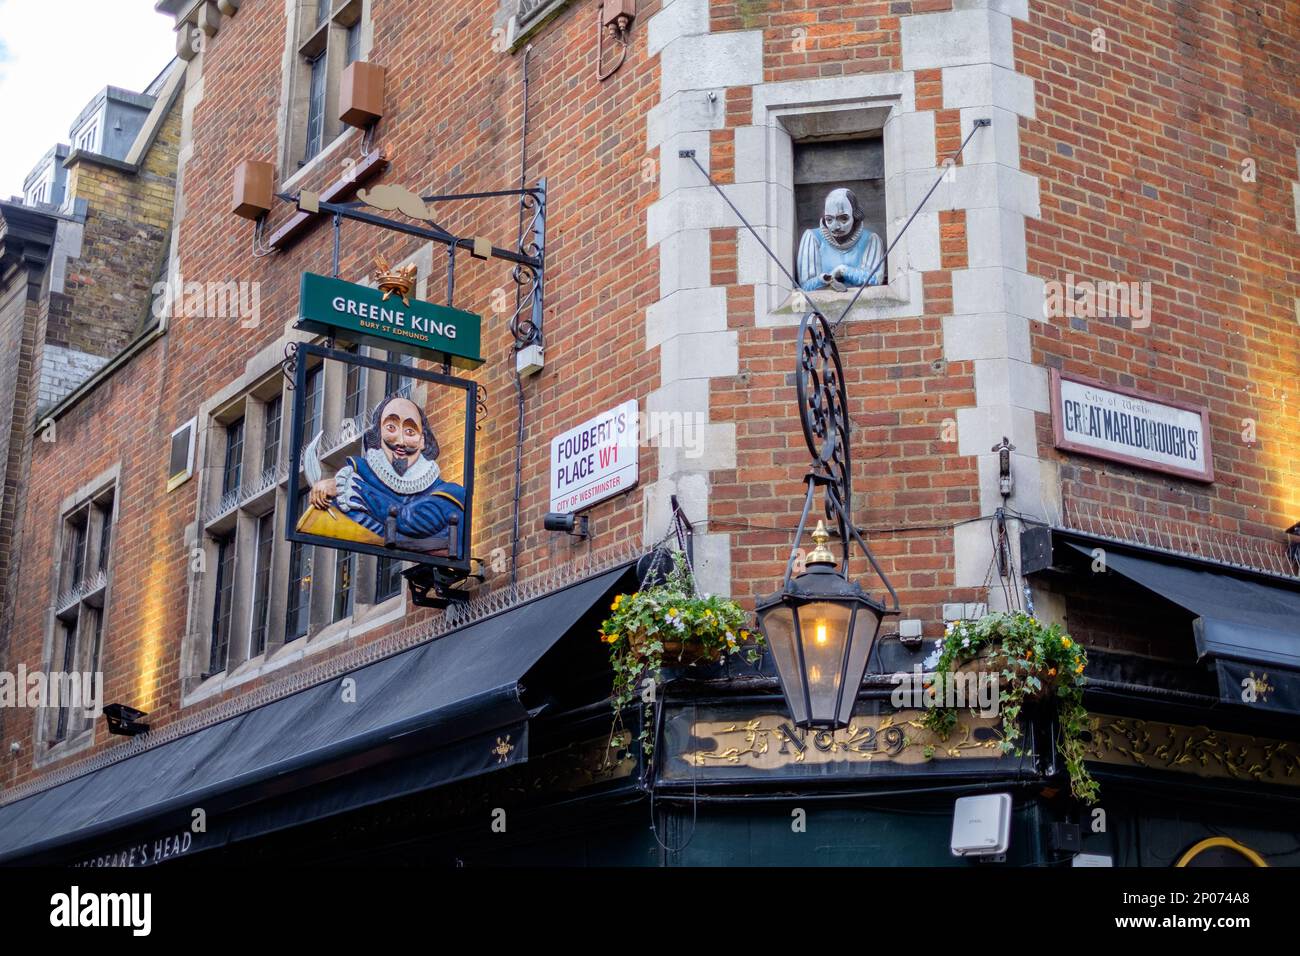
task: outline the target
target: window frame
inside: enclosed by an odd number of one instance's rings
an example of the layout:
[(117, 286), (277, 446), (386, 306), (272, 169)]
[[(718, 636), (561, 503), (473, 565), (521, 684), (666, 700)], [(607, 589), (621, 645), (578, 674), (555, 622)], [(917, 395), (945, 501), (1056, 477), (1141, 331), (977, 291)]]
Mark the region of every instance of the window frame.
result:
[(228, 665), (231, 631), (234, 620), (234, 606), (236, 582), (236, 566), (238, 542), (237, 529), (217, 540), (216, 580), (208, 666), (205, 673), (209, 676), (226, 671)]
[[(190, 706), (267, 669), (278, 667), (283, 653), (310, 654), (407, 612), (396, 592), (376, 601), (376, 557), (359, 554), (346, 566), (310, 543), (297, 548), (285, 538), (289, 489), (305, 493), (305, 475), (299, 462), (290, 467), (287, 414), (292, 406), (292, 388), (271, 353), (203, 404), (197, 416), (207, 423), (199, 433), (199, 540), (203, 549), (205, 573), (194, 570), (191, 582), (186, 645), (181, 657), (182, 706)], [(324, 434), (320, 453), (331, 469), (361, 451), (362, 436), (345, 415), (349, 390), (366, 415), (381, 398), (382, 376), (367, 374), (362, 392), (355, 378), (349, 384), (344, 365), (302, 355), (304, 373), (313, 373), (310, 408), (316, 409), (316, 428)], [(216, 567), (219, 562), (219, 540), (236, 534), (230, 630), (224, 671), (211, 672), (213, 629), (217, 611)], [(220, 496), (227, 426), (244, 418), (243, 459), (246, 468), (276, 458), (275, 470), (254, 480), (246, 478), (238, 495)], [(270, 453), (266, 442), (276, 440), (276, 408), (279, 412), (278, 449)], [(344, 617), (336, 614), (336, 596), (344, 594)], [(382, 355), (384, 351), (354, 346), (357, 353)], [(288, 332), (282, 344), (304, 340)]]
[(288, 105), (280, 134), (281, 179), (290, 186), (296, 174), (314, 166), (352, 129), (338, 118), (338, 104), (343, 71), (353, 62), (366, 59), (371, 45), (371, 0), (295, 0), (289, 34), (291, 48), (283, 81)]
[[(42, 657), (44, 672), (51, 677), (57, 674), (89, 674), (92, 681), (101, 665), (113, 569), (112, 551), (117, 521), (120, 466), (114, 466), (62, 502), (54, 553), (59, 557), (51, 570), (51, 603)], [(44, 707), (36, 710), (34, 730), (34, 765), (39, 766), (90, 746), (94, 738), (94, 717), (79, 702), (60, 699), (58, 707)]]
[(222, 496), (242, 489), (245, 424), (247, 418), (242, 415), (226, 426), (225, 431), (226, 440), (222, 473)]
[[(271, 627), (272, 589), (274, 575), (275, 541), (279, 514), (272, 509), (257, 518), (255, 527), (253, 579), (251, 597), (248, 658), (255, 658), (266, 652)], [(269, 528), (269, 536), (263, 540), (263, 528)]]
[[(283, 395), (278, 393), (273, 398), (263, 404), (263, 420), (261, 464), (263, 473), (278, 467), (282, 445), (283, 423)], [(272, 422), (274, 422), (274, 437), (272, 437)]]
[(74, 149), (98, 154), (99, 150), (100, 117), (98, 114), (79, 129), (74, 140)]
[(302, 163), (305, 165), (318, 155), (324, 147), (328, 69), (327, 53), (323, 51), (309, 60), (307, 65), (308, 83), (306, 128), (304, 150)]

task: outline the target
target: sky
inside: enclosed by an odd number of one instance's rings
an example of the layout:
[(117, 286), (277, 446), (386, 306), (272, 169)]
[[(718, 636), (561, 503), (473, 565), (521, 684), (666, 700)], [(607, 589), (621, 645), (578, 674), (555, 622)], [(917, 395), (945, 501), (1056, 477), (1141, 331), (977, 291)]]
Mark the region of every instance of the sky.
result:
[(109, 85), (141, 92), (173, 58), (175, 40), (171, 17), (154, 12), (154, 0), (0, 0), (0, 145), (0, 200), (21, 194), (24, 177), (51, 146), (59, 142), (67, 143), (70, 124), (98, 91)]

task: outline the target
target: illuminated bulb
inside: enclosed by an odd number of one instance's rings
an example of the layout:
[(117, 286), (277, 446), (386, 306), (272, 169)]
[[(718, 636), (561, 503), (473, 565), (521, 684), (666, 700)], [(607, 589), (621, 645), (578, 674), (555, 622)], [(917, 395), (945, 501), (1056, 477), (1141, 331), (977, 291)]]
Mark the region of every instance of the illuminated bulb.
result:
[(827, 641), (826, 626), (825, 622), (818, 622), (816, 625), (816, 629), (815, 640), (818, 645), (825, 645)]

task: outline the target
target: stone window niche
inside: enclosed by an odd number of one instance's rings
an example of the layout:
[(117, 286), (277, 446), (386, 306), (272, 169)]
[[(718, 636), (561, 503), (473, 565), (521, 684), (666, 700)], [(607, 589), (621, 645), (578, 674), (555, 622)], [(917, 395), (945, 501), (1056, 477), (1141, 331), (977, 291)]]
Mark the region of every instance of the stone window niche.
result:
[[(887, 233), (883, 138), (879, 130), (847, 138), (813, 139), (793, 142), (793, 186), (795, 206), (795, 235), (797, 243), (807, 229), (819, 229), (827, 194), (843, 187), (852, 191), (865, 213), (864, 226), (884, 241)], [(888, 276), (886, 267), (878, 285), (887, 285)]]
[[(864, 225), (878, 236), (884, 251), (907, 219), (902, 124), (912, 110), (910, 82), (905, 74), (874, 74), (867, 76), (762, 84), (754, 87), (754, 134), (762, 138), (762, 151), (755, 150), (748, 163), (766, 184), (767, 236), (773, 251), (790, 272), (797, 276), (799, 244), (805, 230), (819, 228), (826, 195), (837, 187), (852, 189), (864, 211)], [(856, 297), (851, 318), (897, 318), (917, 314), (922, 306), (920, 271), (910, 252), (920, 236), (923, 249), (931, 224), (917, 222), (891, 252), (881, 283), (861, 290), (854, 286), (805, 292), (795, 289), (782, 269), (746, 237), (741, 237), (742, 281), (755, 283), (755, 321), (761, 326), (796, 325), (811, 303), (834, 318)], [(744, 143), (737, 137), (738, 156)]]

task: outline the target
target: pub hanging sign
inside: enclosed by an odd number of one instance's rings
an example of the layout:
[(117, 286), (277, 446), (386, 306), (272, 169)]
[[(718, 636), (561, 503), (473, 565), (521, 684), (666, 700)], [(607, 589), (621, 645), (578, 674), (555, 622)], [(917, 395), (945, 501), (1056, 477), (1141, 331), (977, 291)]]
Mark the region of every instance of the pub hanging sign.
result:
[(481, 315), (412, 298), (382, 287), (375, 288), (311, 273), (303, 273), (301, 279), (299, 317), (296, 328), (330, 336), (340, 335), (350, 341), (418, 356), (435, 362), (452, 364), (464, 368), (474, 368), (484, 363), (480, 353)]
[[(303, 342), (293, 354), (294, 398), (290, 440), (291, 461), (301, 463), (302, 478), (287, 503), (286, 538), (293, 543), (322, 546), (434, 567), (463, 576), (471, 570), (472, 529), (477, 386), (470, 380)], [(322, 382), (325, 374), (345, 376), (357, 385), (346, 417), (334, 428), (325, 420)], [(298, 551), (290, 562), (307, 560)], [(329, 365), (343, 366), (336, 372), (326, 371)]]
[(1055, 445), (1059, 449), (1114, 461), (1130, 466), (1158, 471), (1201, 482), (1213, 482), (1214, 476), (1207, 409), (1167, 399), (1157, 399), (1132, 390), (1064, 374), (1053, 368), (1051, 376), (1051, 397)]

